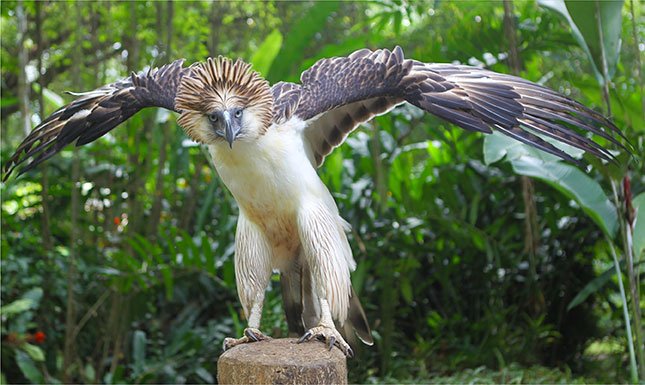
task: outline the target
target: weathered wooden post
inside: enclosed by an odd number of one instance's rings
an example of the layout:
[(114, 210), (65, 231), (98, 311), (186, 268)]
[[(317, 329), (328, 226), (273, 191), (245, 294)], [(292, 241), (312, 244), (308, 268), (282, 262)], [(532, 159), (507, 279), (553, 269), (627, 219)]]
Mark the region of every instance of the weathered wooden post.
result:
[(296, 343), (297, 339), (289, 338), (285, 339), (274, 339), (240, 345), (223, 353), (218, 360), (218, 384), (347, 384), (347, 376), (346, 357), (339, 349), (335, 348), (328, 350), (325, 344), (317, 342)]

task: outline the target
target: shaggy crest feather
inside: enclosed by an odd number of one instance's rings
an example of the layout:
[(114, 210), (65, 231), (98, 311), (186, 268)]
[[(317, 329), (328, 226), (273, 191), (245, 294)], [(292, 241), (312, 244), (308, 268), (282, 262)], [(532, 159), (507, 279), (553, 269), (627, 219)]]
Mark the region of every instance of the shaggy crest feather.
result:
[(251, 69), (251, 65), (239, 59), (235, 61), (225, 57), (220, 56), (215, 59), (209, 57), (206, 62), (195, 63), (190, 68), (190, 73), (183, 77), (177, 90), (176, 107), (182, 113), (177, 122), (188, 131), (194, 126), (198, 124), (198, 120), (204, 114), (233, 107), (239, 107), (251, 109), (262, 123), (264, 131), (268, 128), (272, 119), (273, 99), (268, 82), (257, 72)]

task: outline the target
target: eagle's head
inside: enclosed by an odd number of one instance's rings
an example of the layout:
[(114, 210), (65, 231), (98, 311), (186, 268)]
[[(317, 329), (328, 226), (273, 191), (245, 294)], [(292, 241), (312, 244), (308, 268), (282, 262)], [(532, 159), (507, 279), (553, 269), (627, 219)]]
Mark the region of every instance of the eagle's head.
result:
[(263, 134), (270, 125), (272, 117), (273, 99), (268, 82), (257, 73), (251, 69), (251, 65), (239, 59), (235, 61), (221, 56), (215, 59), (208, 58), (206, 62), (201, 62), (191, 65), (189, 74), (183, 76), (178, 87), (174, 105), (182, 113), (177, 122), (194, 141), (207, 144), (221, 143), (225, 140), (231, 148), (235, 140), (252, 140)]

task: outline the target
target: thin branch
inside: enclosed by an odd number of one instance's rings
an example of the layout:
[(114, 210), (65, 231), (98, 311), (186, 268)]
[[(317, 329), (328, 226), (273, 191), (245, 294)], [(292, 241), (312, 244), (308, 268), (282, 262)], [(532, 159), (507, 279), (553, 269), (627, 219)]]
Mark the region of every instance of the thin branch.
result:
[(105, 301), (111, 293), (110, 289), (103, 291), (103, 293), (91, 307), (87, 311), (77, 324), (73, 330), (71, 334), (72, 340), (75, 340), (79, 333), (92, 316), (95, 316), (98, 309)]

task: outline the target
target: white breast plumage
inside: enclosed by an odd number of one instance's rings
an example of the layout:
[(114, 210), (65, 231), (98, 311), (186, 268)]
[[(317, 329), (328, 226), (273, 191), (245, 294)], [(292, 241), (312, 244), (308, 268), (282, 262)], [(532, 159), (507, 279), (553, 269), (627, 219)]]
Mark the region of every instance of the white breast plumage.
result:
[(280, 126), (273, 126), (257, 141), (238, 141), (230, 148), (223, 142), (208, 147), (221, 178), (235, 198), (243, 214), (252, 222), (261, 228), (276, 252), (275, 259), (282, 259), (281, 255), (293, 256), (299, 244), (297, 228), (297, 212), (300, 202), (313, 194), (319, 197), (329, 193), (318, 177), (305, 151), (301, 127), (305, 123), (294, 120)]

